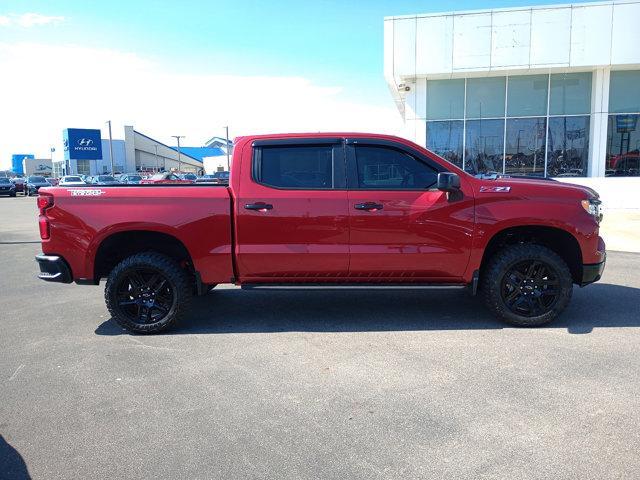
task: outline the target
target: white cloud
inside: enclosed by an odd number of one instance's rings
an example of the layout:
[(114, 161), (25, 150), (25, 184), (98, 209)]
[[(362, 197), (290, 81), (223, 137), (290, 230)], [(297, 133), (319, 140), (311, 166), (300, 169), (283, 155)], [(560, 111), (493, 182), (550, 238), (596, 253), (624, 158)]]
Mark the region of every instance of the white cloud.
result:
[(223, 125), (229, 125), (232, 136), (259, 133), (291, 131), (370, 131), (392, 133), (402, 133), (401, 119), (391, 99), (379, 106), (354, 101), (339, 87), (317, 85), (304, 77), (241, 76), (180, 73), (171, 68), (131, 53), (69, 45), (61, 46), (28, 43), (16, 44), (0, 44), (0, 71), (13, 73), (2, 77), (0, 93), (0, 168), (7, 168), (11, 153), (31, 153), (48, 158), (51, 145), (56, 147), (56, 156), (62, 155), (61, 138), (63, 129), (69, 127), (101, 128), (106, 135), (105, 120), (113, 120), (115, 138), (123, 138), (122, 125), (134, 125), (138, 130), (167, 143), (171, 142), (171, 135), (186, 135), (185, 145), (199, 145), (212, 136), (223, 134)]
[(28, 28), (38, 26), (62, 23), (66, 18), (62, 16), (51, 16), (35, 13), (25, 13), (23, 14), (18, 14), (0, 15), (0, 26), (16, 26)]

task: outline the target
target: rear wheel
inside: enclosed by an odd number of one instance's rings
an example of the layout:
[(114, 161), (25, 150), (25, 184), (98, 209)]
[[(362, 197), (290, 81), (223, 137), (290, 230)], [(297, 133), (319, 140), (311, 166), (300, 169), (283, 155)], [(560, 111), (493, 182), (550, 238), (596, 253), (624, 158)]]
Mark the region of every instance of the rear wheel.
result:
[(481, 286), (485, 302), (490, 310), (499, 318), (513, 325), (527, 327), (540, 326), (552, 321), (566, 308), (572, 296), (573, 280), (568, 266), (560, 256), (544, 246), (532, 244), (520, 244), (506, 247), (491, 258), (483, 274)]
[(156, 253), (140, 253), (127, 258), (118, 264), (109, 275), (105, 290), (106, 305), (114, 320), (122, 327), (132, 332), (146, 334), (159, 332), (169, 328), (177, 323), (189, 306), (192, 297), (186, 272), (172, 258)]

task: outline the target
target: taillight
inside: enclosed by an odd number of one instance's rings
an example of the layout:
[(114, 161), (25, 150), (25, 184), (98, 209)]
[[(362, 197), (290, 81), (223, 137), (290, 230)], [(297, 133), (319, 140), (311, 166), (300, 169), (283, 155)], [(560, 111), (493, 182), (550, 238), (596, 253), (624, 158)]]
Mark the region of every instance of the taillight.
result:
[(41, 238), (41, 239), (45, 240), (50, 238), (50, 230), (49, 221), (47, 217), (46, 216), (41, 214), (39, 217), (39, 230)]
[(40, 236), (42, 240), (50, 239), (50, 226), (48, 218), (46, 216), (46, 210), (52, 207), (54, 203), (53, 195), (42, 193), (37, 197), (37, 205), (39, 209), (40, 213), (39, 218), (39, 226)]
[(42, 193), (38, 196), (37, 201), (37, 205), (40, 211), (40, 213), (44, 213), (44, 210), (53, 206), (54, 201), (53, 200), (53, 196), (49, 194)]

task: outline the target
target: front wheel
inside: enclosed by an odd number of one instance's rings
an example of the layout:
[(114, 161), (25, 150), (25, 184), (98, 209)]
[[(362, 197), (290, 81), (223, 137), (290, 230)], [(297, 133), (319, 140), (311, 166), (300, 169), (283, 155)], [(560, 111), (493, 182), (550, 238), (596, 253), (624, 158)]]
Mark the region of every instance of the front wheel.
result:
[(566, 307), (571, 300), (573, 284), (571, 273), (565, 261), (553, 251), (541, 245), (529, 244), (521, 244), (506, 247), (497, 253), (490, 259), (482, 276), (481, 287), (486, 305), (499, 318), (515, 326), (530, 327), (541, 326), (554, 320)]
[(113, 269), (108, 278), (105, 289), (105, 299), (107, 308), (115, 321), (121, 326), (131, 332), (144, 334), (157, 333), (175, 325), (187, 310), (192, 296), (187, 274), (175, 260), (158, 253), (149, 252), (132, 255), (121, 262)]

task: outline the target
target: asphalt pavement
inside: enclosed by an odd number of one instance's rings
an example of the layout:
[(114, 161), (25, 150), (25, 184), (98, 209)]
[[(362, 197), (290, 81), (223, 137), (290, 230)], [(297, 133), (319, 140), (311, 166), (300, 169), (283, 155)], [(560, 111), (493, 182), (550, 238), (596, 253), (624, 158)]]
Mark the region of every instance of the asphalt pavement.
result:
[(39, 252), (35, 198), (0, 198), (0, 478), (74, 479), (79, 478), (164, 478), (168, 479), (317, 478), (405, 479), (410, 478), (581, 478), (639, 478), (640, 465), (640, 254), (610, 252), (604, 277), (598, 284), (574, 291), (573, 301), (561, 318), (547, 328), (515, 329), (496, 321), (477, 300), (460, 291), (391, 290), (387, 291), (244, 291), (222, 287), (195, 301), (194, 308), (177, 330), (160, 336), (131, 336), (111, 321), (103, 302), (103, 286), (58, 285), (38, 281), (33, 256)]

